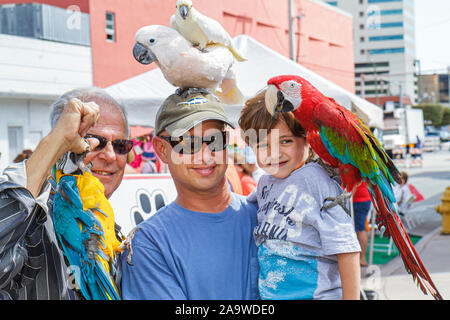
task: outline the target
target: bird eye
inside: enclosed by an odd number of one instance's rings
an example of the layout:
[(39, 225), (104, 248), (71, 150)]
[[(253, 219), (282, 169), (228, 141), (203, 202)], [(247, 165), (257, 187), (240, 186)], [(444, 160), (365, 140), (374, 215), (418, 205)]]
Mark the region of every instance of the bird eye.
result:
[(290, 88), (294, 88), (295, 86), (294, 82), (293, 84), (292, 82), (290, 85)]
[(152, 45), (156, 43), (156, 39), (152, 38), (150, 40), (149, 38), (149, 43), (152, 44)]

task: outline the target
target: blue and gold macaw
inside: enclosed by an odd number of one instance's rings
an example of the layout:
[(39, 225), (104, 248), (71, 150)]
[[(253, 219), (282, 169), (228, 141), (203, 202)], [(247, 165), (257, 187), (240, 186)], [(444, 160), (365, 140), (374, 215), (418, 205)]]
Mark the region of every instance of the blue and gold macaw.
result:
[[(54, 168), (54, 177), (57, 184), (53, 207), (53, 221), (56, 235), (67, 262), (72, 269), (76, 268), (80, 271), (75, 273), (75, 282), (82, 296), (87, 300), (120, 300), (118, 289), (114, 283), (115, 267), (120, 250), (119, 246), (121, 242), (117, 239), (115, 231), (114, 212), (104, 194), (104, 188), (102, 184), (86, 167), (82, 168), (84, 172), (76, 171), (70, 174), (57, 164)], [(70, 161), (66, 154), (66, 161)]]

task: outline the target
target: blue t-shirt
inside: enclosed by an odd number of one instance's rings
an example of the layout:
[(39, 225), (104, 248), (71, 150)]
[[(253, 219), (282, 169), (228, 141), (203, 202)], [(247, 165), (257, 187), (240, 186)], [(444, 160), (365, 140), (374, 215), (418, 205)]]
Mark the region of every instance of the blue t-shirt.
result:
[(126, 260), (129, 252), (124, 252), (122, 259), (123, 274), (122, 279), (122, 299), (162, 299), (191, 300), (259, 299), (257, 280), (259, 270), (258, 265), (257, 250), (252, 233), (257, 223), (256, 213), (257, 208), (255, 203), (247, 202), (245, 197), (233, 194), (231, 204), (221, 213), (206, 213), (187, 210), (174, 201), (160, 210), (152, 217), (137, 226), (137, 230), (131, 244), (133, 252), (130, 265)]

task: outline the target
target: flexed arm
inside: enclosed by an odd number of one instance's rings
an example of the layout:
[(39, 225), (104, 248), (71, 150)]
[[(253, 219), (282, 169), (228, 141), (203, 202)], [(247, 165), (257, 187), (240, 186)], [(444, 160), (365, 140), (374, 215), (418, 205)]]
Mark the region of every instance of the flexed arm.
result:
[(88, 129), (96, 123), (99, 115), (99, 108), (94, 102), (84, 103), (77, 99), (72, 99), (62, 114), (55, 127), (39, 144), (28, 161), (26, 162), (27, 188), (35, 198), (38, 195), (46, 178), (49, 176), (50, 169), (63, 154), (70, 150), (76, 153), (82, 153), (87, 149), (88, 145), (82, 138), (86, 133)]

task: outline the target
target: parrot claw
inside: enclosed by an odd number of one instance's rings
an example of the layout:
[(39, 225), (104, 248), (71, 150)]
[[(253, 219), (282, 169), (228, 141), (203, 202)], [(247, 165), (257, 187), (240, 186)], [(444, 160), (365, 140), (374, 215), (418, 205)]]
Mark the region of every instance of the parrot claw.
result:
[(128, 235), (125, 241), (121, 244), (119, 248), (123, 250), (126, 249), (129, 251), (129, 252), (126, 259), (128, 264), (132, 266), (134, 264), (131, 262), (132, 254), (133, 256), (133, 251), (131, 243), (133, 238), (134, 238), (136, 232), (142, 228), (134, 228)]
[(56, 164), (56, 168), (62, 171), (63, 174), (75, 174), (79, 169), (83, 174), (87, 171), (91, 172), (90, 169), (92, 166), (92, 161), (87, 165), (84, 164), (84, 160), (88, 152), (90, 152), (90, 148), (85, 138), (87, 146), (86, 150), (83, 153), (79, 154), (70, 151), (66, 153), (58, 160)]
[(186, 98), (190, 95), (196, 93), (202, 93), (206, 95), (211, 93), (209, 91), (203, 88), (176, 88), (178, 89), (174, 92), (179, 96), (183, 96), (181, 97)]
[[(78, 168), (82, 171), (83, 175), (87, 170), (90, 173), (92, 173), (90, 169), (93, 165), (91, 161), (87, 166), (84, 162), (84, 160), (88, 152), (89, 154), (90, 150), (89, 144), (87, 148), (82, 154), (76, 155), (77, 157), (77, 161), (76, 161)], [(86, 139), (85, 141), (87, 142)]]
[[(321, 209), (321, 211), (329, 209), (336, 206), (336, 205), (340, 205), (346, 213), (350, 215), (351, 214), (349, 210), (346, 205), (345, 201), (346, 199), (351, 197), (352, 193), (351, 192), (345, 193), (345, 192), (340, 195), (336, 197), (328, 197), (324, 199), (324, 203)], [(330, 203), (328, 204), (324, 204), (328, 201), (330, 201)]]

